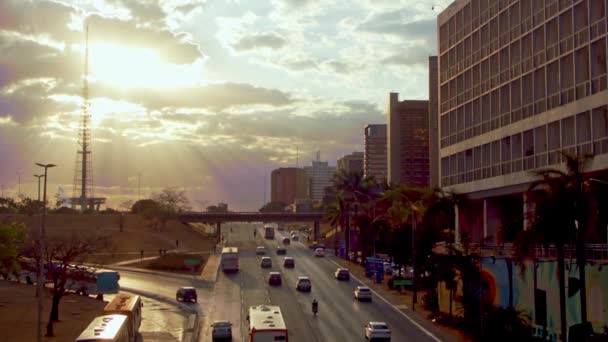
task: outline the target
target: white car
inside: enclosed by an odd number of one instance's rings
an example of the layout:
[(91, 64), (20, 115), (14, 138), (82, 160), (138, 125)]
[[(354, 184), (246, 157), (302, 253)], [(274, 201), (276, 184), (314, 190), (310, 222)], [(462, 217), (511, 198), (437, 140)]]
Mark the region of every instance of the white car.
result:
[(391, 332), (388, 326), (385, 322), (368, 322), (365, 326), (365, 338), (371, 341), (373, 340), (390, 341)]
[(314, 252), (315, 256), (320, 257), (324, 257), (325, 253), (325, 250), (322, 248), (316, 248)]
[(214, 321), (212, 325), (211, 323), (212, 331), (212, 337), (214, 340), (217, 339), (231, 339), (232, 337), (232, 326), (231, 322), (227, 321)]
[(371, 302), (372, 300), (372, 294), (371, 290), (367, 287), (363, 286), (357, 286), (357, 287), (354, 292), (354, 297), (359, 301), (366, 300)]

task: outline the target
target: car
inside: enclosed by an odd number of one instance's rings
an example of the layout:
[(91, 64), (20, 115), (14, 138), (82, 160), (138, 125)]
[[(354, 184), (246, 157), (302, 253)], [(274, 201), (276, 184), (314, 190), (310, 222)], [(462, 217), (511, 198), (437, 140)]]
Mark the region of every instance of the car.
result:
[(282, 240), (282, 243), (285, 245), (290, 245), (290, 239), (288, 237), (284, 237)]
[(211, 324), (212, 332), (212, 338), (213, 340), (220, 339), (226, 339), (231, 340), (232, 338), (232, 323), (229, 321), (223, 320), (219, 320), (221, 321), (215, 321)]
[(291, 239), (294, 241), (299, 241), (299, 235), (295, 234), (292, 234)]
[(288, 252), (287, 251), (285, 247), (278, 247), (276, 251), (276, 254), (279, 255), (284, 255)]
[(350, 274), (348, 269), (344, 268), (338, 268), (334, 274), (336, 279), (341, 280), (349, 280), (350, 278)]
[(283, 266), (286, 268), (294, 268), (295, 266), (295, 260), (291, 257), (285, 257), (284, 259)]
[(269, 272), (268, 283), (273, 286), (279, 286), (282, 284), (282, 280), (281, 275), (279, 272)]
[(182, 287), (177, 290), (176, 295), (176, 301), (180, 301), (185, 302), (187, 301), (190, 302), (192, 301), (196, 303), (197, 301), (197, 293), (195, 288), (193, 287)]
[(361, 301), (366, 300), (371, 302), (372, 300), (372, 294), (371, 290), (367, 287), (363, 286), (357, 286), (357, 287), (354, 292), (354, 297), (359, 301)]
[(302, 232), (307, 232), (309, 231), (309, 227), (307, 225), (303, 225), (299, 227), (299, 231)]
[(315, 256), (320, 257), (324, 257), (325, 253), (325, 252), (324, 248), (316, 248), (314, 252)]
[(265, 255), (266, 253), (266, 248), (262, 246), (258, 246), (256, 249), (256, 255)]
[(272, 259), (269, 257), (262, 257), (261, 260), (260, 264), (261, 268), (271, 268), (272, 266)]
[(374, 341), (378, 340), (383, 341), (390, 341), (391, 333), (389, 328), (387, 324), (384, 322), (371, 321), (364, 325), (365, 331), (365, 336), (367, 340)]
[(299, 276), (297, 281), (296, 284), (296, 288), (298, 291), (309, 292), (311, 291), (311, 282), (308, 276)]
[(322, 243), (319, 243), (315, 241), (310, 245), (309, 244), (309, 248), (313, 250), (318, 249), (316, 248), (321, 248), (325, 249), (326, 247), (326, 245)]

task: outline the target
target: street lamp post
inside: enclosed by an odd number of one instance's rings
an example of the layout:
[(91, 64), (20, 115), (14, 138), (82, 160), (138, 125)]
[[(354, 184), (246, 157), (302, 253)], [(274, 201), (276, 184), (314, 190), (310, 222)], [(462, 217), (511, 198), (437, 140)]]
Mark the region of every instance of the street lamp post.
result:
[(37, 282), (38, 292), (38, 320), (37, 341), (42, 342), (42, 333), (43, 325), (42, 321), (43, 301), (44, 294), (43, 293), (44, 286), (43, 271), (43, 259), (45, 252), (45, 230), (46, 208), (46, 200), (47, 196), (46, 194), (48, 169), (57, 166), (53, 164), (46, 164), (36, 163), (36, 165), (44, 168), (43, 208), (42, 217), (40, 228), (40, 245), (38, 265), (38, 278)]
[(39, 203), (41, 199), (40, 197), (41, 193), (40, 192), (41, 189), (40, 178), (44, 177), (44, 175), (34, 175), (34, 177), (38, 178), (38, 201)]

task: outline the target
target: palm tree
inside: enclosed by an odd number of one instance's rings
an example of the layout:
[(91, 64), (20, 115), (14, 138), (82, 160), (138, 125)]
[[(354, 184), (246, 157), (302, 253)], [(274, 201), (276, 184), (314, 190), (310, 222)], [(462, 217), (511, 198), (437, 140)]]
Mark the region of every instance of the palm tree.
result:
[[(518, 261), (531, 257), (534, 250), (534, 246), (539, 240), (548, 248), (550, 243), (556, 246), (558, 267), (557, 271), (559, 289), (561, 330), (562, 338), (567, 337), (565, 282), (565, 245), (576, 242), (577, 260), (581, 285), (580, 290), (581, 314), (582, 323), (586, 324), (587, 320), (586, 313), (585, 255), (583, 234), (587, 224), (586, 216), (588, 207), (585, 190), (585, 184), (584, 171), (587, 163), (591, 160), (592, 156), (574, 156), (563, 153), (566, 170), (551, 168), (539, 170), (533, 173), (539, 178), (532, 182), (527, 192), (528, 198), (534, 205), (534, 210), (531, 219), (531, 229), (521, 233), (515, 244), (515, 256)], [(523, 262), (518, 262), (523, 271)]]

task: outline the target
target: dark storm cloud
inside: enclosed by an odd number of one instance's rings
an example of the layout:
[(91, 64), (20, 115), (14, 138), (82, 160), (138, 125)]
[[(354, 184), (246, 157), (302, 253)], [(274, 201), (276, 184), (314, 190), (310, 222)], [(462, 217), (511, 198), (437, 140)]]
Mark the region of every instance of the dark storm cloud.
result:
[(287, 45), (287, 40), (282, 36), (276, 33), (269, 32), (267, 33), (257, 33), (241, 37), (236, 43), (232, 44), (232, 46), (235, 50), (240, 51), (256, 49), (265, 48), (273, 49), (274, 50), (279, 49)]

